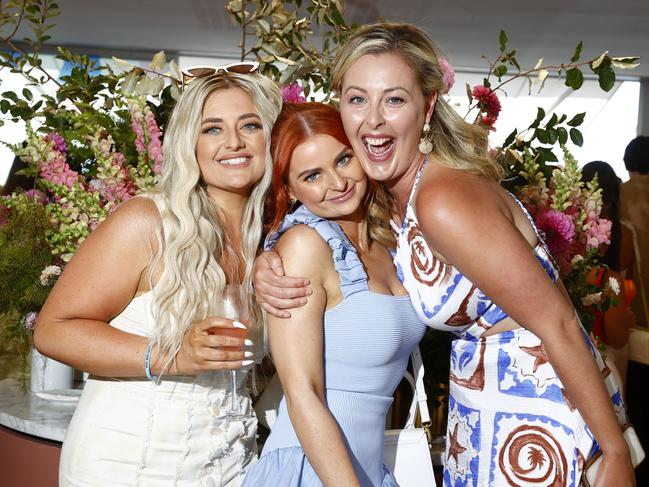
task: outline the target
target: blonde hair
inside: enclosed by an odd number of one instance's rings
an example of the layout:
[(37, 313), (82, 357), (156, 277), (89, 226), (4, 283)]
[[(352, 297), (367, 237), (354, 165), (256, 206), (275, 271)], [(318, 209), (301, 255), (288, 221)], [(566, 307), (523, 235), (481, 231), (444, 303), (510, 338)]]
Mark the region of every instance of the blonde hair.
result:
[[(151, 281), (157, 263), (161, 264), (161, 273), (154, 287), (154, 330), (160, 349), (170, 358), (165, 368), (175, 357), (180, 349), (184, 335), (192, 323), (213, 315), (216, 298), (226, 283), (226, 276), (217, 259), (222, 255), (242, 255), (245, 267), (242, 283), (252, 288), (252, 267), (262, 236), (262, 219), (263, 203), (271, 179), (270, 132), (282, 105), (280, 90), (274, 82), (259, 74), (240, 74), (220, 72), (212, 76), (195, 79), (186, 89), (178, 101), (170, 118), (164, 138), (164, 162), (160, 181), (154, 196), (160, 203), (162, 225), (157, 254), (152, 260), (149, 270)], [(249, 93), (261, 119), (266, 142), (264, 176), (254, 186), (245, 207), (242, 222), (242, 249), (234, 249), (224, 226), (225, 211), (209, 198), (201, 175), (195, 151), (200, 132), (203, 107), (207, 99), (214, 91), (237, 87)], [(255, 342), (263, 344), (264, 340), (254, 340), (262, 336), (264, 328), (260, 310), (251, 303), (251, 326), (248, 331)]]
[[(438, 61), (443, 57), (441, 51), (423, 31), (414, 25), (403, 23), (376, 23), (362, 27), (355, 32), (339, 50), (335, 59), (332, 74), (332, 89), (340, 93), (344, 76), (348, 69), (360, 58), (365, 55), (378, 55), (386, 53), (398, 54), (414, 71), (425, 99), (429, 100), (433, 93), (439, 93), (444, 91), (443, 73)], [(430, 139), (433, 144), (433, 153), (441, 163), (449, 167), (460, 169), (476, 174), (499, 180), (504, 176), (503, 168), (489, 156), (487, 134), (486, 129), (467, 122), (439, 95), (430, 121), (431, 131)]]

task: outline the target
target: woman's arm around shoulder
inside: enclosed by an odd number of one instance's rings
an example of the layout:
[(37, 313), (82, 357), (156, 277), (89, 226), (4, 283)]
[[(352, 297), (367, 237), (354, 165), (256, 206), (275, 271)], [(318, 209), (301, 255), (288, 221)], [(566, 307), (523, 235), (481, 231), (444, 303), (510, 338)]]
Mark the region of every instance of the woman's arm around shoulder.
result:
[(276, 249), (282, 259), (286, 273), (303, 276), (309, 279), (314, 293), (305, 305), (292, 311), (290, 318), (286, 319), (269, 315), (269, 336), (272, 356), (284, 389), (287, 406), (291, 420), (306, 456), (325, 486), (359, 486), (341, 431), (326, 405), (324, 385), (324, 350), (323, 317), (328, 304), (331, 277), (334, 272), (331, 250), (315, 230), (300, 224), (287, 231), (280, 239)]

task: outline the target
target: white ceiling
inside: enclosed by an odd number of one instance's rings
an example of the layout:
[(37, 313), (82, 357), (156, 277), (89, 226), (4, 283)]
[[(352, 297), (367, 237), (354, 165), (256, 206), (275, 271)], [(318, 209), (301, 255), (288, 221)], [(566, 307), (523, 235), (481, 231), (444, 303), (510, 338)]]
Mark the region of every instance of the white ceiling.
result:
[[(556, 63), (568, 61), (578, 40), (584, 42), (583, 58), (594, 57), (608, 49), (612, 55), (641, 55), (641, 67), (625, 75), (649, 77), (649, 0), (551, 0), (528, 2), (517, 0), (481, 2), (464, 0), (346, 0), (347, 21), (364, 23), (382, 19), (412, 22), (425, 29), (444, 49), (454, 66), (472, 70), (485, 68), (481, 55), (493, 56), (497, 51), (499, 29), (505, 29), (510, 40), (509, 47), (518, 49), (519, 61), (533, 65), (539, 57)], [(225, 0), (59, 0), (62, 14), (56, 21), (58, 26), (51, 31), (51, 43), (105, 50), (132, 51), (147, 55), (161, 49), (171, 53), (224, 57), (236, 57), (240, 32), (231, 23), (224, 9)]]

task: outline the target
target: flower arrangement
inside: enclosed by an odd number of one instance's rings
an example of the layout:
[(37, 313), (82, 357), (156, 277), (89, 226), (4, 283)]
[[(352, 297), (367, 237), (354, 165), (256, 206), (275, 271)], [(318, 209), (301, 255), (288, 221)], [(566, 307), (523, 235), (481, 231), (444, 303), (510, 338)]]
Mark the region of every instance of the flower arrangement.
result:
[(611, 228), (611, 221), (601, 217), (602, 203), (601, 191), (598, 187), (596, 179), (587, 183), (581, 182), (581, 173), (577, 162), (565, 146), (562, 146), (564, 165), (553, 169), (549, 178), (542, 170), (539, 164), (529, 151), (523, 151), (523, 170), (519, 173), (526, 183), (518, 187), (517, 194), (530, 213), (537, 227), (545, 236), (545, 242), (559, 267), (561, 278), (586, 329), (590, 330), (594, 319), (594, 308), (604, 311), (613, 303), (619, 291), (619, 283), (610, 280), (601, 287), (587, 282), (588, 273), (599, 264), (599, 256), (610, 242)]

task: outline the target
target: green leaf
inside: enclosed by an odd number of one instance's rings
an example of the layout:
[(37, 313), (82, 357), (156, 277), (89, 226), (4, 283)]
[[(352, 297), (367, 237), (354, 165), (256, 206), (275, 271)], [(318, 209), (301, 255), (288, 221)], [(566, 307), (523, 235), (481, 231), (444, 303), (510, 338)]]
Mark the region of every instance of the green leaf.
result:
[(565, 85), (570, 87), (574, 90), (578, 90), (583, 84), (583, 74), (580, 69), (575, 67), (571, 69), (566, 72), (566, 78)]
[(507, 69), (506, 65), (502, 64), (497, 67), (496, 67), (494, 71), (494, 75), (500, 80), (503, 76), (507, 74)]
[(535, 133), (534, 134), (537, 139), (542, 143), (545, 144), (549, 143), (549, 140), (547, 131), (543, 129), (536, 129)]
[(578, 61), (580, 57), (582, 50), (583, 46), (583, 42), (581, 40), (576, 47), (575, 51), (573, 55), (570, 60), (573, 63)]
[(568, 134), (567, 130), (563, 127), (559, 127), (555, 130), (557, 130), (557, 136), (558, 140), (561, 145), (565, 145), (567, 142), (568, 138)]
[(538, 162), (558, 162), (558, 158), (557, 157), (550, 148), (542, 147), (540, 147), (536, 150), (538, 150), (539, 158)]
[(332, 18), (337, 26), (341, 26), (345, 25), (345, 22), (339, 10), (335, 8), (333, 8), (331, 12), (331, 14)]
[(572, 127), (576, 127), (582, 124), (584, 120), (586, 114), (587, 113), (583, 112), (582, 113), (576, 114), (571, 120), (567, 122), (567, 126), (568, 125)]
[(548, 140), (548, 144), (553, 145), (556, 143), (558, 137), (558, 133), (556, 129), (552, 128), (548, 128), (547, 130)]
[(602, 89), (607, 92), (611, 90), (615, 84), (616, 77), (614, 71), (610, 65), (610, 61), (607, 63), (603, 63), (597, 70), (599, 84)]
[(2, 93), (2, 96), (15, 102), (18, 102), (18, 97), (14, 92), (10, 91), (7, 91)]
[(534, 128), (538, 127), (540, 123), (545, 117), (545, 112), (543, 108), (539, 107), (537, 109), (537, 116), (535, 120), (530, 126), (529, 128)]
[(503, 148), (505, 148), (512, 144), (513, 143), (518, 132), (517, 133), (517, 129), (514, 129), (507, 137), (505, 140), (503, 144)]
[(553, 113), (550, 119), (545, 126), (548, 129), (550, 129), (554, 127), (558, 121), (558, 115), (557, 117), (556, 113)]
[(506, 48), (506, 44), (508, 40), (505, 30), (501, 30), (499, 36), (500, 52), (505, 52)]
[(581, 132), (579, 130), (575, 128), (571, 128), (569, 133), (571, 141), (576, 145), (580, 147), (583, 145), (583, 136)]
[(28, 88), (24, 88), (22, 91), (22, 93), (24, 97), (27, 101), (32, 101), (33, 99), (33, 95), (29, 89)]

